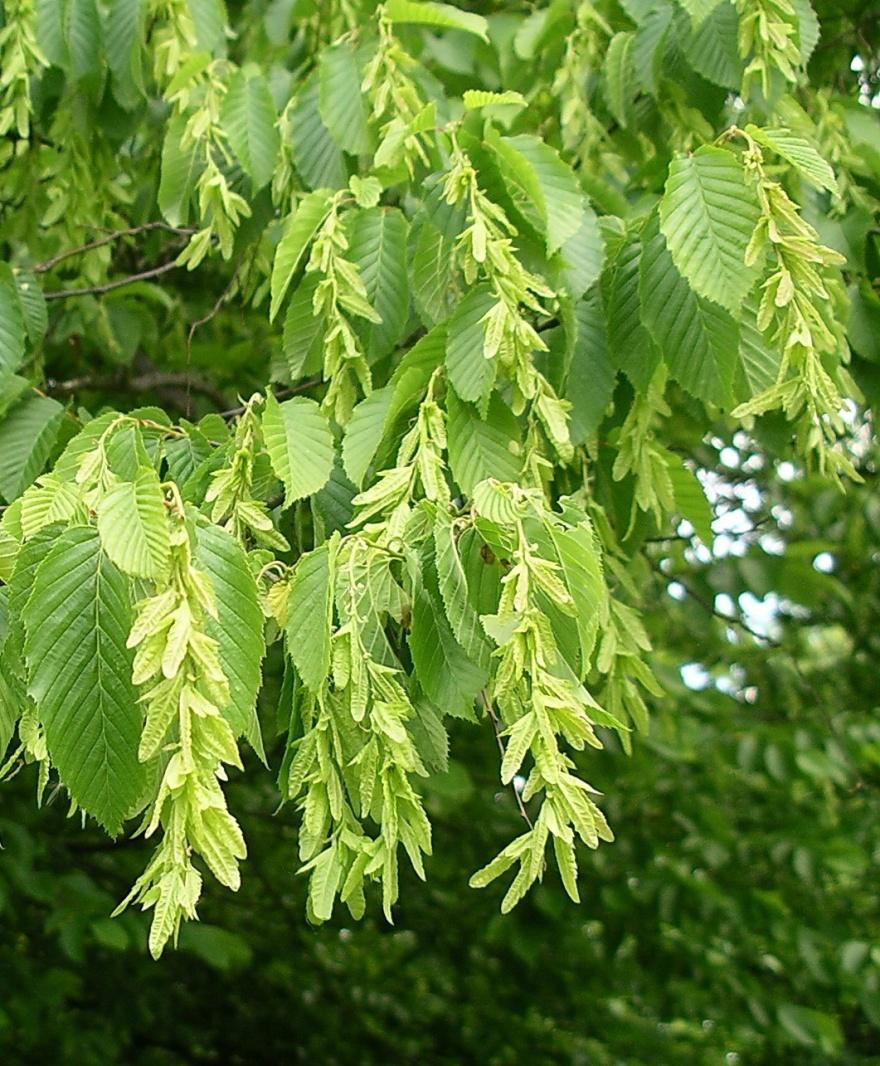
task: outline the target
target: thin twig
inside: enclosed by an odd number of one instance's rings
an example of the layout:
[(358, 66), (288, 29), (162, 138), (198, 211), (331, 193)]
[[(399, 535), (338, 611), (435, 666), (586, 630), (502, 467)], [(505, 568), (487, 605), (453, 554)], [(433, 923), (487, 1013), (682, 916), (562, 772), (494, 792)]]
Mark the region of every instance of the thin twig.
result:
[[(188, 331), (186, 345), (186, 366), (188, 372), (191, 366), (192, 343), (194, 335), (198, 328), (208, 323), (219, 313), (220, 309), (231, 291), (237, 279), (239, 271), (243, 263), (243, 257), (240, 257), (234, 268), (227, 284), (216, 300), (210, 311), (201, 318), (193, 322)], [(186, 417), (190, 418), (190, 389), (188, 384), (187, 389), (187, 408)]]
[(44, 297), (47, 301), (71, 298), (88, 295), (100, 295), (110, 291), (161, 275), (179, 266), (176, 259), (171, 261), (130, 276), (99, 285), (77, 289), (47, 292)]
[[(502, 729), (500, 721), (484, 689), (480, 694), (484, 707), (492, 723), (499, 752), (503, 761), (505, 754), (505, 747), (501, 735)], [(533, 824), (526, 809), (514, 779), (510, 784), (520, 814), (531, 830)]]
[[(275, 398), (280, 400), (306, 392), (310, 389), (322, 383), (323, 379), (320, 375), (306, 379), (294, 386), (284, 388), (279, 390), (274, 393)], [(242, 414), (246, 408), (244, 404), (219, 412), (222, 418), (232, 418)]]
[(136, 226), (109, 232), (106, 236), (60, 253), (34, 266), (31, 271), (36, 274), (47, 272), (66, 259), (76, 256), (106, 245), (120, 238), (134, 235), (155, 230), (161, 230), (180, 235), (190, 235), (196, 231), (192, 228), (175, 227), (160, 221), (152, 221)]

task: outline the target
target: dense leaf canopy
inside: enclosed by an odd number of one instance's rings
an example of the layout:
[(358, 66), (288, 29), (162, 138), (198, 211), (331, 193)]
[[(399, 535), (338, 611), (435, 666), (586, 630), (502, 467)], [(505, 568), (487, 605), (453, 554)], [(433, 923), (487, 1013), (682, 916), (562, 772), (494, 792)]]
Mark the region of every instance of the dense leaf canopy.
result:
[(880, 85), (876, 11), (851, 0), (554, 0), (546, 4), (404, 0), (6, 0), (0, 7), (0, 807), (0, 1044), (19, 1062), (646, 1062), (871, 1062), (880, 1036), (880, 923), (869, 871), (880, 855), (877, 690), (880, 530), (873, 418), (880, 400)]

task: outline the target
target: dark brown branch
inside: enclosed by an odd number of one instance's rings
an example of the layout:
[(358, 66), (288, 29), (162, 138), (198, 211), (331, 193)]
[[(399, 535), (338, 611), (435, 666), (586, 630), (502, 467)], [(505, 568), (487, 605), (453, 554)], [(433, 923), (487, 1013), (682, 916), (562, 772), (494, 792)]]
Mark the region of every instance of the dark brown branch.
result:
[(47, 381), (47, 391), (56, 395), (69, 395), (84, 389), (98, 389), (125, 390), (140, 393), (163, 388), (184, 386), (212, 400), (218, 407), (222, 407), (226, 400), (221, 390), (206, 379), (186, 372), (165, 371), (150, 371), (128, 378), (117, 375), (87, 375), (62, 381)]
[(100, 295), (110, 291), (161, 275), (179, 267), (176, 259), (136, 274), (95, 286), (45, 293), (45, 299), (49, 301), (89, 295)]
[(57, 265), (67, 259), (109, 244), (123, 237), (136, 235), (155, 230), (160, 230), (180, 235), (191, 235), (195, 230), (191, 228), (175, 227), (160, 221), (152, 221), (136, 226), (110, 232), (103, 237), (60, 253), (36, 265), (32, 269), (33, 273), (38, 274), (46, 272), (52, 269)]

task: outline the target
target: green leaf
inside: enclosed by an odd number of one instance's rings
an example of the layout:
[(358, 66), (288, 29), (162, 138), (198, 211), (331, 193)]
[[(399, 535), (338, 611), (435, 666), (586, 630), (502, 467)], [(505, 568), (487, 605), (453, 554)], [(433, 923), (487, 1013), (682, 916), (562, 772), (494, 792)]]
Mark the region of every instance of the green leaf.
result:
[(229, 684), (230, 700), (228, 705), (220, 709), (236, 734), (245, 736), (260, 757), (265, 762), (255, 709), (256, 699), (262, 683), (261, 664), (265, 646), (263, 636), (264, 620), (256, 584), (245, 553), (238, 543), (225, 529), (202, 520), (196, 526), (196, 545), (194, 556), (196, 565), (207, 574), (215, 593), (217, 617), (207, 619), (207, 634), (218, 642), (218, 656)]
[(34, 273), (22, 270), (18, 270), (14, 275), (14, 280), (28, 338), (32, 344), (38, 343), (45, 336), (48, 326), (48, 313), (46, 301), (41, 287)]
[(488, 23), (482, 16), (462, 11), (450, 4), (431, 2), (414, 2), (414, 0), (389, 0), (385, 5), (385, 14), (394, 23), (413, 23), (441, 29), (456, 29), (479, 37), (488, 42)]
[(368, 113), (365, 98), (361, 88), (361, 78), (354, 49), (346, 42), (341, 42), (322, 50), (319, 59), (319, 88), (318, 103), (321, 119), (341, 149), (353, 155), (361, 155), (370, 151), (372, 143), (368, 122)]
[(145, 774), (137, 756), (142, 717), (131, 680), (132, 652), (125, 647), (131, 623), (129, 583), (103, 553), (96, 530), (77, 526), (60, 534), (55, 545), (36, 570), (32, 593), (22, 613), (27, 633), (25, 647), (28, 669), (28, 688), (45, 728), (49, 755), (75, 802), (100, 822), (114, 836), (139, 799)]
[(732, 3), (724, 0), (698, 25), (684, 27), (681, 36), (681, 46), (688, 61), (695, 71), (714, 84), (729, 89), (739, 88), (743, 74), (743, 63), (740, 57), (738, 46), (739, 17)]
[(487, 285), (481, 285), (472, 289), (457, 305), (448, 323), (447, 332), (446, 366), (451, 384), (461, 399), (476, 402), (487, 398), (494, 382), (497, 371), (497, 360), (486, 360), (483, 353), (485, 335), (482, 319), (497, 301)]
[(662, 356), (642, 322), (639, 288), (639, 266), (642, 249), (637, 234), (630, 233), (602, 277), (602, 293), (607, 327), (608, 355), (613, 366), (623, 371), (638, 390), (645, 393)]
[(342, 870), (335, 847), (330, 847), (318, 856), (313, 865), (309, 883), (309, 905), (316, 921), (321, 922), (329, 920), (332, 915), (335, 898), (340, 885)]
[(691, 524), (705, 546), (711, 550), (714, 542), (714, 535), (712, 529), (713, 513), (702, 485), (694, 472), (686, 466), (680, 456), (669, 452), (666, 457), (667, 466), (674, 493), (676, 507), (680, 515)]
[(127, 109), (133, 109), (145, 95), (142, 62), (144, 47), (144, 34), (149, 0), (113, 0), (106, 20), (105, 51), (111, 72), (114, 95), (121, 106)]
[(573, 342), (569, 367), (563, 396), (571, 404), (570, 421), (570, 437), (574, 445), (582, 444), (598, 427), (613, 394), (616, 375), (615, 368), (610, 359), (601, 293), (597, 286), (575, 305), (574, 312), (575, 337)]
[(348, 183), (348, 174), (344, 157), (330, 131), (322, 120), (319, 109), (319, 91), (318, 76), (316, 72), (306, 82), (298, 94), (290, 113), (290, 137), (293, 159), (297, 170), (310, 189), (324, 188), (337, 189), (345, 188)]
[(102, 26), (95, 0), (65, 0), (62, 17), (62, 30), (69, 74), (73, 80), (79, 80), (90, 76), (94, 77), (99, 68), (99, 57), (101, 46)]
[(187, 122), (186, 115), (176, 115), (168, 122), (162, 147), (161, 172), (157, 201), (163, 217), (171, 226), (184, 226), (189, 219), (190, 201), (197, 180), (204, 166), (203, 157), (199, 150), (199, 143), (196, 139), (183, 148), (181, 142)]
[(489, 665), (489, 647), (478, 615), (470, 601), (467, 580), (459, 553), (452, 523), (448, 514), (438, 508), (433, 529), (438, 586), (452, 632), (470, 660), (482, 669), (488, 671)]
[(549, 527), (550, 537), (561, 566), (564, 579), (576, 609), (575, 621), (578, 639), (576, 653), (571, 664), (579, 678), (583, 678), (589, 669), (590, 659), (596, 638), (601, 610), (608, 598), (598, 549), (591, 530), (585, 524), (566, 530)]
[(349, 233), (350, 245), (347, 256), (356, 266), (366, 290), (367, 301), (381, 318), (381, 323), (358, 319), (356, 327), (370, 361), (374, 361), (388, 354), (401, 338), (409, 314), (409, 292), (406, 259), (409, 225), (399, 208), (376, 208), (352, 211)]
[(493, 394), (484, 419), (475, 407), (460, 400), (452, 393), (447, 396), (448, 420), (447, 427), (449, 462), (454, 479), (465, 495), (470, 496), (478, 483), (491, 477), (501, 481), (517, 481), (521, 470), (523, 458), (516, 419), (498, 394)]
[(0, 373), (17, 370), (21, 363), (24, 353), (25, 323), (14, 277), (8, 264), (2, 263), (0, 267)]
[(756, 272), (744, 266), (745, 251), (760, 216), (755, 192), (746, 183), (745, 171), (736, 157), (728, 150), (712, 147), (701, 147), (692, 156), (675, 158), (671, 164), (664, 195), (660, 203), (660, 226), (675, 264), (695, 292), (735, 312), (754, 283)]
[(686, 10), (694, 26), (700, 25), (718, 6), (720, 0), (678, 0), (679, 4)]
[(616, 122), (624, 129), (628, 126), (629, 114), (635, 95), (635, 73), (632, 56), (634, 33), (630, 31), (622, 31), (614, 35), (608, 45), (604, 65), (604, 77), (605, 93), (609, 108)]
[(656, 216), (652, 216), (643, 235), (643, 249), (640, 266), (640, 289), (644, 320), (661, 350), (672, 375), (686, 390), (699, 399), (722, 406), (731, 406), (732, 389), (739, 348), (739, 331), (736, 321), (721, 306), (695, 294), (676, 268), (659, 228)]
[(513, 90), (498, 92), (482, 90), (467, 90), (463, 93), (462, 100), (465, 111), (484, 109), (491, 110), (497, 108), (500, 112), (509, 108), (512, 112), (520, 110), (528, 106), (528, 102), (522, 94)]
[(326, 189), (318, 189), (306, 195), (286, 221), (284, 233), (276, 249), (271, 278), (271, 295), (270, 320), (274, 320), (293, 277), (308, 247), (328, 213), (333, 193)]
[(100, 501), (97, 510), (97, 526), (104, 551), (119, 569), (132, 576), (159, 580), (167, 573), (170, 556), (169, 534), (163, 494), (155, 470), (150, 466), (141, 469), (134, 481), (123, 481), (112, 487)]
[(264, 76), (251, 70), (239, 70), (231, 76), (221, 110), (221, 125), (242, 168), (251, 179), (256, 192), (270, 181), (277, 161), (280, 144), (275, 109)]
[(735, 387), (737, 398), (741, 401), (753, 398), (771, 387), (777, 380), (781, 362), (781, 353), (777, 347), (769, 343), (757, 326), (757, 299), (751, 295), (744, 301), (739, 321), (740, 335), (740, 344)]
[(471, 661), (455, 637), (446, 617), (437, 588), (437, 579), (432, 560), (424, 564), (423, 573), (424, 585), (414, 595), (412, 622), (409, 643), (416, 675), (426, 694), (443, 711), (455, 717), (473, 718), (473, 701), (487, 680), (487, 672)]
[(501, 177), (518, 210), (546, 243), (547, 254), (552, 255), (577, 233), (582, 224), (585, 207), (584, 196), (575, 174), (552, 147), (534, 135), (522, 134), (512, 137), (502, 137), (490, 130), (486, 139), (488, 144), (495, 152)]
[(392, 404), (393, 390), (390, 385), (384, 388), (375, 390), (356, 406), (348, 425), (342, 447), (343, 466), (347, 475), (357, 487), (362, 487), (365, 475), (380, 445), (386, 429), (387, 419)]
[(61, 404), (48, 397), (30, 394), (15, 403), (0, 421), (0, 492), (9, 503), (22, 494), (42, 470), (56, 440), (63, 411)]
[(295, 397), (280, 404), (269, 392), (262, 422), (266, 446), (274, 471), (284, 485), (286, 505), (317, 492), (324, 486), (330, 476), (334, 461), (334, 441), (329, 422), (315, 401), (304, 397)]
[(320, 274), (315, 271), (304, 276), (294, 291), (286, 311), (282, 340), (282, 347), (292, 381), (296, 382), (303, 377), (321, 372), (323, 359), (323, 344), (326, 326), (326, 317), (324, 313), (315, 316), (313, 303), (314, 295), (320, 280)]
[(789, 163), (816, 188), (838, 194), (839, 187), (832, 168), (819, 154), (815, 147), (804, 138), (782, 128), (761, 128), (749, 123), (746, 127), (746, 132), (762, 145), (779, 155)]
[(599, 277), (603, 267), (605, 251), (597, 219), (592, 209), (584, 203), (582, 221), (577, 231), (560, 247), (559, 257), (563, 264), (557, 286), (566, 289), (571, 297), (578, 300), (588, 290)]
[(330, 549), (327, 543), (300, 557), (292, 573), (289, 593), (286, 628), (288, 651), (304, 684), (313, 692), (318, 692), (323, 685), (330, 669), (333, 616), (333, 587)]
[(640, 22), (635, 34), (631, 51), (635, 76), (647, 92), (654, 96), (658, 95), (660, 88), (660, 78), (675, 10), (672, 4), (664, 1), (651, 8)]

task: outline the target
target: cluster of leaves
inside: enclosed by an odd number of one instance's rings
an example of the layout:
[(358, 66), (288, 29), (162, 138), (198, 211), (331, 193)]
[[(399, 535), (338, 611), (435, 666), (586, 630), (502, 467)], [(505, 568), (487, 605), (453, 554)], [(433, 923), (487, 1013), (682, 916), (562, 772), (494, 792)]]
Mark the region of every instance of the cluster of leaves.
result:
[[(279, 792), (301, 810), (299, 846), (311, 920), (328, 920), (338, 897), (359, 918), (375, 883), (389, 919), (399, 891), (401, 849), (420, 878), (433, 841), (423, 789), (448, 766), (448, 718), (488, 722), (501, 751), (500, 779), (516, 799), (526, 829), (471, 879), (477, 887), (519, 865), (501, 904), (508, 911), (543, 876), (550, 846), (566, 892), (578, 899), (576, 838), (593, 849), (612, 833), (574, 754), (647, 729), (646, 695), (662, 698), (638, 605), (645, 545), (683, 518), (709, 546), (712, 513), (694, 469), (673, 446), (673, 405), (686, 407), (702, 432), (782, 414), (779, 447), (837, 482), (859, 479), (843, 416), (860, 391), (850, 375), (846, 283), (855, 290), (856, 328), (878, 312), (869, 277), (877, 247), (835, 247), (877, 207), (877, 175), (864, 103), (821, 95), (803, 71), (818, 42), (818, 22), (810, 2), (553, 4), (529, 13), (474, 13), (427, 1), (256, 4), (229, 25), (220, 0), (67, 0), (63, 5), (21, 2), (4, 6), (1, 128), (11, 132), (0, 159), (7, 259), (0, 269), (0, 664), (0, 740), (5, 776), (36, 763), (40, 798), (55, 776), (76, 809), (116, 834), (133, 817), (160, 843), (130, 897), (152, 912), (151, 950), (156, 956), (197, 908), (203, 866), (234, 890), (247, 844), (225, 798), (226, 767), (241, 767), (240, 737), (266, 761), (257, 704), (266, 647), (277, 646), (286, 664), (271, 733), (280, 736)], [(197, 329), (248, 310), (221, 382), (193, 377)], [(209, 311), (191, 324), (181, 300), (151, 280), (180, 268), (204, 279)], [(105, 384), (137, 390), (139, 363), (151, 389), (169, 388), (182, 417), (101, 397)], [(225, 384), (249, 398), (237, 408), (192, 416), (190, 390), (209, 397)], [(114, 373), (59, 381), (61, 338), (78, 370), (100, 349)], [(97, 386), (97, 403), (67, 407), (51, 393), (87, 395)], [(169, 244), (172, 258), (148, 267), (142, 250)], [(180, 351), (164, 373), (157, 352)]]

